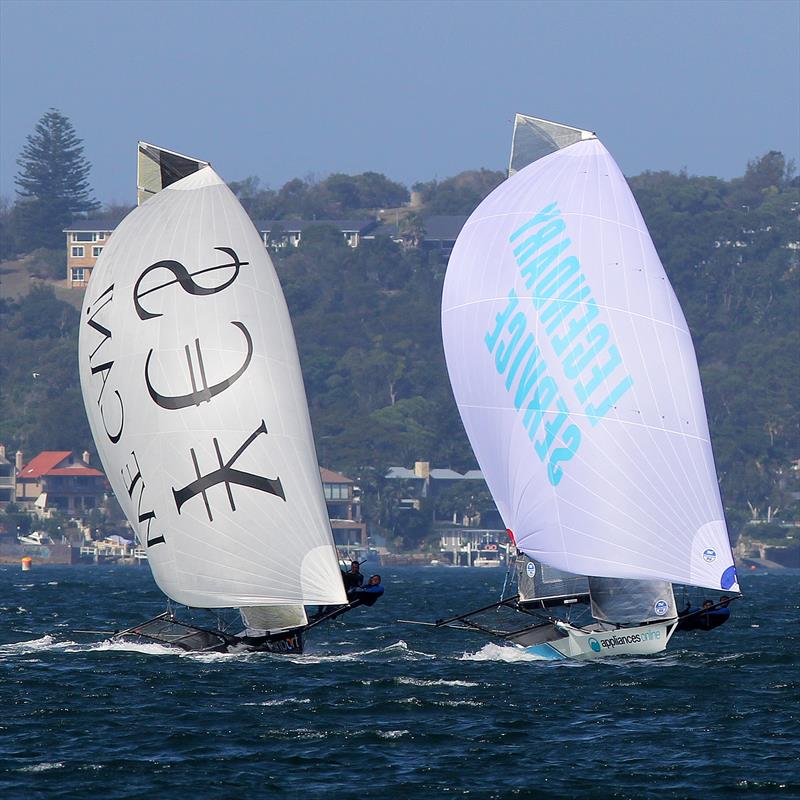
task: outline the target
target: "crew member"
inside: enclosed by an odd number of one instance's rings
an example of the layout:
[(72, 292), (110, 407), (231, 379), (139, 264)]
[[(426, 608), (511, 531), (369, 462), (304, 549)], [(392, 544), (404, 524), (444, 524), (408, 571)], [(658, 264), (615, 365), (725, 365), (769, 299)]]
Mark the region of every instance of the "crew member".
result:
[(351, 562), (349, 571), (345, 572), (342, 572), (345, 590), (349, 597), (350, 593), (363, 585), (364, 577), (362, 573), (360, 573), (360, 563), (355, 560)]
[(384, 589), (381, 584), (381, 579), (379, 575), (372, 575), (368, 580), (367, 585), (353, 590), (348, 596), (351, 600), (351, 606), (360, 605), (372, 606), (380, 597), (384, 593)]

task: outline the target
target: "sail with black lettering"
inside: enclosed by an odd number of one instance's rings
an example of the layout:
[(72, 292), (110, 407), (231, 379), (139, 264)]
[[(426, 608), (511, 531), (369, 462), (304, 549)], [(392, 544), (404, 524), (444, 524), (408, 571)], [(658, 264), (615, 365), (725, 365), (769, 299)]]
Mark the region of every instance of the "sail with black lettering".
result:
[[(261, 631), (305, 626), (304, 605), (346, 603), (318, 468), (297, 351), (288, 311), (273, 265), (258, 234), (236, 198), (211, 167), (197, 160), (186, 176), (168, 183), (127, 216), (110, 238), (91, 277), (83, 306), (79, 348), (81, 386), (92, 432), (109, 481), (146, 554), (161, 591), (178, 603), (201, 608), (243, 607), (244, 623)], [(204, 632), (161, 617), (146, 631), (164, 641), (190, 633), (199, 640)]]
[[(449, 261), (443, 293), (442, 324), (447, 367), (460, 414), (484, 476), (507, 527), (514, 532), (518, 548), (533, 559), (574, 575), (670, 582), (739, 591), (720, 497), (695, 354), (688, 327), (626, 180), (600, 140), (591, 132), (518, 115), (511, 165), (513, 174), (483, 201), (464, 226)], [(670, 589), (666, 598), (644, 600), (661, 614), (675, 615)], [(597, 607), (600, 614), (616, 596), (610, 587)]]

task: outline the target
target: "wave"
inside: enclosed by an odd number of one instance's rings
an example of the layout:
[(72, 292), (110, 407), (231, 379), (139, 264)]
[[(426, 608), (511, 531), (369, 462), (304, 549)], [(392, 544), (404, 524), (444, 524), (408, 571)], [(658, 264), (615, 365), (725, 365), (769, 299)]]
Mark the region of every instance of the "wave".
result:
[(315, 653), (308, 653), (298, 656), (289, 656), (281, 655), (277, 657), (283, 660), (287, 659), (294, 663), (301, 664), (315, 664), (331, 662), (337, 662), (360, 661), (372, 657), (384, 655), (393, 656), (411, 660), (428, 659), (435, 659), (435, 655), (410, 649), (405, 641), (400, 640), (382, 648), (376, 648), (348, 653), (331, 654)]
[(270, 707), (304, 705), (311, 704), (311, 698), (302, 698), (291, 696), (270, 699), (256, 702), (257, 701), (243, 702), (241, 706)]
[(42, 762), (37, 764), (23, 767), (18, 770), (19, 772), (34, 773), (63, 768), (65, 763), (61, 762)]
[(471, 688), (480, 686), (480, 683), (461, 680), (453, 680), (439, 679), (435, 680), (429, 679), (421, 679), (410, 677), (400, 677), (396, 679), (397, 684), (417, 686), (439, 686), (462, 687)]
[(11, 655), (22, 655), (50, 650), (61, 650), (76, 643), (69, 641), (58, 641), (52, 636), (46, 635), (36, 639), (28, 640), (0, 645), (0, 657)]

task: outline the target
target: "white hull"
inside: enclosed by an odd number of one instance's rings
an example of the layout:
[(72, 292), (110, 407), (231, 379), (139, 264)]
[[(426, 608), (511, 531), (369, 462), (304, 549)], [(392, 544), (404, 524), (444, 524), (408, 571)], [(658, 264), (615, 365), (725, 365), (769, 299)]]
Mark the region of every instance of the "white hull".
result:
[(524, 647), (526, 652), (552, 660), (570, 659), (581, 660), (592, 660), (619, 655), (651, 655), (664, 650), (676, 628), (677, 621), (671, 621), (613, 630), (587, 630), (576, 628), (566, 623), (558, 623), (559, 630), (567, 635), (562, 638)]

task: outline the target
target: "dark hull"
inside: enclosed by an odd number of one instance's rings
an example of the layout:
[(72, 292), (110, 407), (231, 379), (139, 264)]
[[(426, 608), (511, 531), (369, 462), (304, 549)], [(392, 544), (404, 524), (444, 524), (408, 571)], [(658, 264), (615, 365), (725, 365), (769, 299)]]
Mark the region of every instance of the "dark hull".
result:
[(233, 636), (218, 630), (202, 628), (179, 621), (165, 613), (155, 618), (114, 635), (113, 640), (140, 644), (155, 643), (186, 652), (211, 652), (226, 653), (263, 652), (283, 654), (303, 654), (305, 627), (261, 637)]

